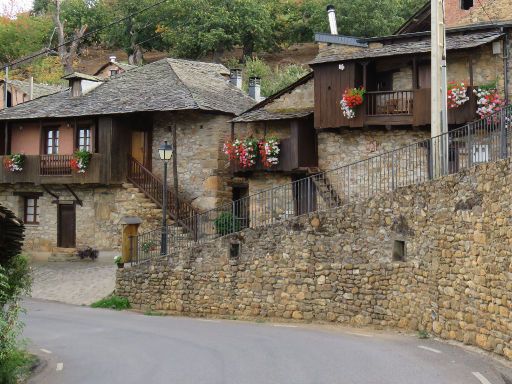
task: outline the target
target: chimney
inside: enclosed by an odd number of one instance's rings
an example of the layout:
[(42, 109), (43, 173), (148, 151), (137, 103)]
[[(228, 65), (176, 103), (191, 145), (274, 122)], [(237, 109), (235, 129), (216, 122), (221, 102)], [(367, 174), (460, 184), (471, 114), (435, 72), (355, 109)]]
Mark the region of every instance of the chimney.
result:
[(240, 89), (242, 89), (242, 73), (241, 69), (236, 68), (230, 70), (230, 83), (236, 87)]
[(259, 102), (260, 100), (261, 83), (261, 79), (258, 77), (250, 77), (249, 80), (249, 88), (248, 90), (249, 96)]
[(330, 29), (330, 33), (333, 35), (338, 35), (337, 23), (336, 22), (335, 7), (332, 5), (328, 5), (326, 9), (327, 10), (329, 23)]
[(75, 79), (70, 79), (69, 84), (71, 88), (71, 96), (73, 97), (77, 97), (82, 96), (82, 83), (81, 79), (77, 78), (73, 78)]
[(112, 63), (116, 62), (117, 59), (116, 56), (113, 55), (109, 57), (109, 61)]

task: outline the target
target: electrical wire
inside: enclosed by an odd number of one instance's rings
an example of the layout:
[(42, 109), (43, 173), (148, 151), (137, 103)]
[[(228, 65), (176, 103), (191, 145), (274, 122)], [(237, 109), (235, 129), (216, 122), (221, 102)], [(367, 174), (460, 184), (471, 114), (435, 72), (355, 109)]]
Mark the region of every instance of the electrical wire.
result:
[(122, 18), (108, 24), (93, 31), (85, 33), (84, 35), (78, 38), (73, 38), (68, 40), (61, 44), (55, 46), (51, 48), (46, 48), (40, 51), (9, 63), (5, 63), (0, 66), (5, 69), (7, 67), (12, 67), (31, 60), (37, 57), (45, 55), (57, 50), (61, 47), (65, 46), (76, 41), (82, 40), (88, 37), (96, 34), (102, 31), (118, 24), (126, 20), (156, 7), (168, 1), (169, 0), (161, 0), (138, 11), (132, 13)]

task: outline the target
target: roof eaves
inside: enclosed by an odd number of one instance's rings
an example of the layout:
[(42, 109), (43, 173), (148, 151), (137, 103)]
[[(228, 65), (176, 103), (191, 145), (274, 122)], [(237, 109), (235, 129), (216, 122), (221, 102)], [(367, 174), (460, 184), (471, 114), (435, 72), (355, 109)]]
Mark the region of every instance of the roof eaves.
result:
[(297, 87), (308, 82), (308, 81), (314, 77), (314, 72), (312, 71), (307, 74), (293, 83), (277, 92), (260, 102), (256, 104), (239, 115), (240, 117), (249, 112), (259, 109), (277, 99), (283, 95), (291, 91)]
[(173, 72), (177, 79), (187, 91), (190, 97), (193, 101), (195, 105), (196, 108), (192, 108), (195, 109), (199, 109), (201, 110), (206, 109), (201, 106), (200, 106), (195, 97), (193, 93), (185, 83), (180, 77), (177, 72), (173, 69), (172, 65), (172, 61), (168, 58), (167, 58), (165, 59), (164, 59), (169, 67), (169, 69)]

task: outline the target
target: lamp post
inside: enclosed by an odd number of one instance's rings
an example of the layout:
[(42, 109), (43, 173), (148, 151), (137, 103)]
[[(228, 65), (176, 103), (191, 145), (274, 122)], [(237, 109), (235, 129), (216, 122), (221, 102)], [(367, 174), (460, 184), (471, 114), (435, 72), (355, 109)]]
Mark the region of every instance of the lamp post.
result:
[(173, 147), (165, 141), (159, 148), (159, 154), (160, 158), (164, 163), (163, 191), (162, 204), (162, 223), (161, 246), (161, 255), (166, 255), (167, 251), (167, 194), (167, 169), (168, 161), (172, 158), (173, 152)]

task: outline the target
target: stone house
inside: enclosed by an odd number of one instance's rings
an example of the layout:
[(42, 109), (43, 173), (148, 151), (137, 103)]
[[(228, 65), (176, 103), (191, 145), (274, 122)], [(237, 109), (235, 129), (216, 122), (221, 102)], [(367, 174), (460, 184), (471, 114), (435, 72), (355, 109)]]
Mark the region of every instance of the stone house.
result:
[[(0, 161), (4, 164), (12, 154), (23, 153), (26, 157), (21, 171), (12, 172), (3, 165), (0, 170), (0, 202), (24, 219), (26, 227), (26, 245), (27, 250), (51, 252), (57, 249), (90, 246), (102, 249), (119, 248), (120, 232), (117, 224), (122, 216), (139, 215), (144, 221), (143, 229), (156, 228), (160, 222), (162, 199), (162, 165), (157, 149), (166, 140), (171, 141), (171, 131), (175, 128), (177, 139), (176, 154), (179, 185), (179, 211), (173, 204), (173, 192), (169, 193), (168, 213), (173, 221), (196, 210), (206, 210), (232, 198), (226, 161), (222, 151), (222, 142), (230, 133), (230, 120), (254, 104), (253, 100), (229, 82), (229, 72), (223, 65), (182, 60), (165, 59), (131, 70), (103, 81), (81, 74), (68, 75), (70, 89), (0, 111)], [(84, 174), (77, 172), (71, 165), (76, 149), (91, 153), (90, 162)], [(168, 184), (172, 187), (173, 173), (170, 166)]]
[(113, 76), (118, 75), (130, 70), (137, 68), (137, 66), (126, 63), (118, 62), (116, 56), (111, 56), (108, 62), (104, 64), (99, 68), (96, 71), (93, 75), (102, 79), (105, 79)]
[[(253, 107), (233, 120), (235, 124), (233, 137), (279, 137), (281, 144), (279, 164), (266, 169), (259, 164), (248, 168), (242, 168), (234, 164), (234, 197), (245, 196), (276, 186), (300, 180), (305, 177), (374, 156), (392, 149), (430, 138), (430, 4), (427, 4), (393, 35), (363, 39), (332, 34), (317, 34), (316, 39), (320, 46), (319, 53), (311, 63), (312, 73)], [(469, 99), (463, 106), (448, 111), (450, 130), (477, 119), (477, 101), (472, 89), (494, 83), (502, 97), (507, 101), (512, 87), (509, 71), (512, 61), (509, 56), (512, 15), (505, 16), (511, 21), (491, 22), (482, 19), (481, 4), (467, 10), (460, 10), (458, 0), (448, 0), (446, 9), (449, 26), (447, 35), (448, 81), (465, 82)], [(342, 114), (340, 102), (345, 89), (363, 87), (367, 90), (363, 104), (355, 109), (355, 118), (349, 119)], [(458, 151), (468, 151), (457, 143), (457, 148), (450, 148), (450, 168), (457, 168)], [(321, 185), (317, 185), (315, 193), (333, 189), (338, 181), (322, 179)], [(495, 10), (507, 0), (492, 2)], [(301, 213), (301, 204), (295, 203), (295, 211)], [(465, 14), (466, 23), (459, 22)], [(475, 150), (486, 150), (482, 145)], [(430, 156), (426, 147), (424, 156)], [(419, 168), (418, 172), (430, 172)]]
[[(30, 100), (35, 99), (62, 91), (63, 87), (52, 85), (37, 83), (33, 83), (33, 81), (13, 80), (9, 80), (7, 88), (7, 107), (12, 107)], [(0, 80), (0, 90), (1, 94), (0, 99), (0, 109), (4, 108), (5, 80)]]

